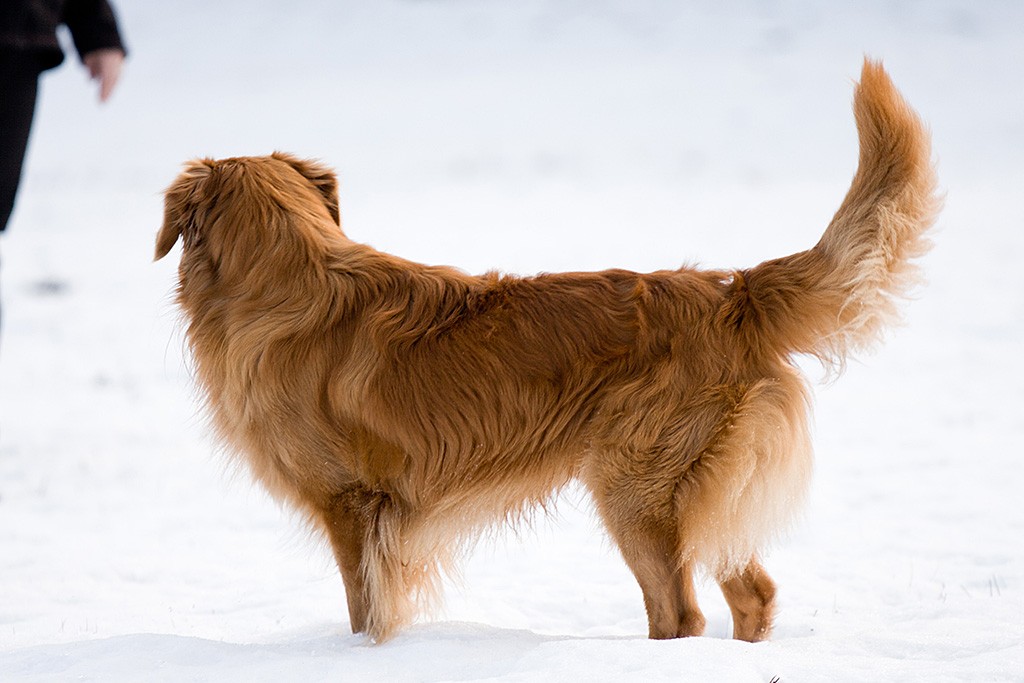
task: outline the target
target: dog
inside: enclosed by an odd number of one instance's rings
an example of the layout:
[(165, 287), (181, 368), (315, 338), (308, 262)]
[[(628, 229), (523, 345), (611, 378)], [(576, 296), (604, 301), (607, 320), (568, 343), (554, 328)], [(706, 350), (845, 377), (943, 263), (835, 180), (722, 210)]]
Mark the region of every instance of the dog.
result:
[(770, 637), (777, 588), (761, 564), (761, 553), (793, 517), (808, 487), (812, 458), (807, 425), (810, 396), (792, 357), (807, 353), (840, 370), (848, 354), (872, 345), (895, 316), (895, 304), (917, 281), (914, 261), (930, 248), (926, 233), (940, 211), (928, 132), (877, 61), (866, 60), (853, 100), (860, 145), (859, 166), (844, 201), (814, 248), (743, 270), (669, 270), (645, 274), (616, 270), (521, 277), (491, 273), (476, 277), (452, 268), (417, 264), (350, 240), (341, 229), (336, 177), (322, 164), (286, 155), (191, 161), (166, 192), (164, 218), (155, 243), (158, 260), (182, 240), (177, 295), (197, 376), (217, 436), (273, 494), (298, 510), (329, 539), (343, 580), (352, 630), (382, 642), (392, 637), (437, 595), (439, 578), (469, 541), (490, 525), (520, 518), (577, 479), (589, 490), (601, 519), (642, 589), (651, 639), (700, 635), (706, 623), (695, 598), (694, 573), (704, 571), (719, 583), (732, 613), (734, 638), (755, 642)]

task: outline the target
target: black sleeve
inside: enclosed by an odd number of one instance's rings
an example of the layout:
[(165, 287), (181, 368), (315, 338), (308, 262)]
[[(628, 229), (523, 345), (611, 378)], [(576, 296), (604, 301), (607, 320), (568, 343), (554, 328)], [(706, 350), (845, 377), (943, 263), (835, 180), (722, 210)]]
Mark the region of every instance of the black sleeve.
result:
[(126, 52), (112, 7), (106, 0), (65, 0), (62, 20), (70, 29), (76, 49), (81, 57), (95, 50), (105, 48), (116, 48)]

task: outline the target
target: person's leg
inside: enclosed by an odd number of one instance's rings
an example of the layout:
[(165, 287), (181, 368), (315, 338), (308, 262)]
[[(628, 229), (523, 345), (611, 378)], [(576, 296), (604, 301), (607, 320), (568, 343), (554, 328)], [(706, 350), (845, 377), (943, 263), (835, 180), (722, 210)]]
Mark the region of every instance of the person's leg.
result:
[(21, 174), (35, 107), (40, 69), (39, 59), (34, 55), (0, 50), (0, 139), (0, 234), (6, 229), (12, 212)]
[(34, 55), (15, 52), (0, 51), (0, 91), (4, 94), (0, 101), (0, 231), (5, 230), (11, 214), (20, 179), (35, 107), (40, 69), (38, 58)]

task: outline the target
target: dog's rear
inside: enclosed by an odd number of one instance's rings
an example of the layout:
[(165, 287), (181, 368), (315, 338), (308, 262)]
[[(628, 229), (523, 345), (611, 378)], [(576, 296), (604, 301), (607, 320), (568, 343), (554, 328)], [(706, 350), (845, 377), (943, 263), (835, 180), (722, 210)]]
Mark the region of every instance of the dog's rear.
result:
[(905, 295), (917, 278), (912, 260), (926, 252), (930, 245), (925, 235), (940, 210), (928, 136), (923, 124), (899, 93), (879, 62), (866, 61), (855, 92), (854, 107), (860, 142), (860, 164), (845, 199), (819, 242), (810, 250), (765, 263), (741, 273), (736, 282), (736, 306), (729, 312), (738, 326), (747, 332), (751, 344), (815, 355), (828, 364), (841, 367), (850, 351), (870, 346), (896, 315), (896, 298)]
[(806, 424), (807, 398), (802, 381), (790, 365), (793, 354), (814, 354), (832, 369), (841, 369), (849, 352), (871, 345), (895, 316), (897, 300), (917, 281), (913, 261), (930, 247), (925, 236), (939, 209), (928, 135), (922, 123), (900, 95), (880, 64), (866, 60), (853, 102), (860, 139), (860, 164), (847, 196), (819, 242), (812, 249), (734, 273), (712, 327), (731, 341), (723, 346), (738, 353), (726, 386), (705, 388), (706, 405), (690, 407), (690, 413), (706, 416), (705, 434), (677, 481), (674, 497), (678, 525), (659, 534), (682, 570), (681, 575), (658, 563), (656, 536), (635, 525), (617, 539), (624, 551), (644, 589), (653, 637), (698, 633), (703, 622), (692, 595), (689, 572), (702, 566), (718, 579), (733, 611), (736, 637), (752, 640), (766, 637), (770, 628), (774, 588), (756, 559), (759, 551), (790, 520), (805, 489), (810, 471), (810, 447)]

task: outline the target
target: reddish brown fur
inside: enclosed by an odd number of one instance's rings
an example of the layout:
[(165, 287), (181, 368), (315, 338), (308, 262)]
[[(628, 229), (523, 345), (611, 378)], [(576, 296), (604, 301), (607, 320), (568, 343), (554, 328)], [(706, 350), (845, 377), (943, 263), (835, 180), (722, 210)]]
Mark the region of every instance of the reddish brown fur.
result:
[(790, 356), (807, 352), (840, 365), (848, 349), (872, 342), (910, 280), (910, 259), (926, 249), (922, 237), (937, 209), (927, 133), (878, 64), (867, 62), (854, 99), (862, 152), (852, 189), (819, 243), (811, 250), (739, 272), (679, 270), (642, 274), (618, 270), (533, 276), (470, 276), (451, 268), (418, 265), (353, 242), (341, 232), (334, 175), (320, 165), (286, 156), (193, 161), (167, 192), (165, 220), (157, 240), (157, 259), (183, 238), (179, 293), (198, 374), (219, 436), (272, 492), (302, 510), (330, 538), (345, 584), (352, 627), (383, 641), (413, 617), (417, 600), (431, 597), (439, 572), (462, 541), (549, 498), (572, 478), (580, 478), (592, 493), (600, 515), (642, 588), (653, 639), (700, 634), (705, 622), (694, 598), (693, 571), (702, 567), (718, 579), (731, 608), (736, 638), (759, 641), (770, 634), (775, 588), (756, 556), (789, 519), (806, 489), (811, 467), (805, 386)]

